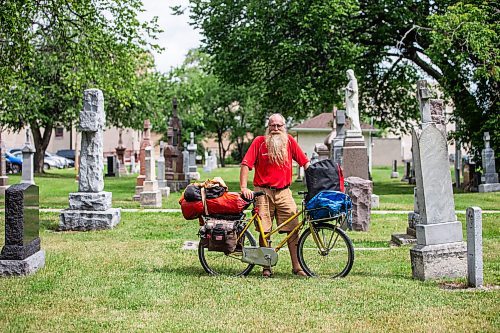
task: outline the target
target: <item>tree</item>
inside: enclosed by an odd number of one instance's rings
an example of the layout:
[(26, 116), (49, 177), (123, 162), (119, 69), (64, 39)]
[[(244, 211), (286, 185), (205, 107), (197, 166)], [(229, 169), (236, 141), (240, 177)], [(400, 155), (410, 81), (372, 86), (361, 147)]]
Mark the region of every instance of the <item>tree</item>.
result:
[(157, 47), (144, 41), (146, 34), (153, 38), (159, 30), (155, 21), (142, 24), (136, 18), (143, 4), (138, 0), (115, 1), (107, 0), (90, 1), (86, 0), (69, 1), (65, 0), (31, 1), (7, 1), (0, 17), (2, 24), (0, 30), (0, 57), (7, 60), (0, 71), (3, 75), (0, 87), (0, 123), (16, 131), (30, 124), (36, 150), (35, 159), (35, 171), (43, 172), (43, 157), (55, 125), (70, 127), (75, 124), (82, 106), (83, 91), (88, 88), (100, 88), (104, 92), (107, 119), (112, 125), (138, 127), (145, 116), (144, 108), (149, 84), (156, 82), (150, 79), (149, 74), (154, 64), (147, 48)]
[[(489, 1), (395, 1), (342, 0), (315, 1), (301, 0), (264, 2), (255, 0), (236, 1), (216, 0), (190, 0), (191, 21), (205, 36), (205, 51), (214, 58), (214, 72), (225, 81), (235, 84), (259, 83), (263, 86), (265, 106), (300, 119), (307, 115), (331, 110), (332, 104), (342, 105), (343, 95), (342, 89), (347, 81), (345, 70), (351, 67), (355, 72), (361, 88), (361, 108), (366, 116), (373, 116), (380, 127), (404, 131), (410, 128), (410, 120), (417, 118), (418, 107), (414, 96), (415, 81), (420, 78), (434, 79), (454, 103), (456, 116), (462, 125), (457, 135), (479, 149), (483, 144), (479, 138), (484, 131), (494, 132), (498, 127), (498, 69), (499, 7)], [(495, 151), (500, 151), (498, 135), (493, 144)]]

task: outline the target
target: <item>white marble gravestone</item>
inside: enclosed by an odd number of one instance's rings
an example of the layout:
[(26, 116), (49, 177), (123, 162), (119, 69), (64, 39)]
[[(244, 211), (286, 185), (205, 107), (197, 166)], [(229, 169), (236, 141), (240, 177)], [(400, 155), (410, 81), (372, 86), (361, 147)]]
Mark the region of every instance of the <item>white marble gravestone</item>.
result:
[(160, 191), (164, 197), (168, 197), (170, 193), (170, 188), (167, 186), (165, 178), (165, 160), (164, 155), (165, 145), (164, 141), (160, 141), (160, 155), (158, 159), (157, 160), (157, 175), (158, 187)]
[(485, 132), (483, 137), (484, 139), (485, 147), (482, 151), (482, 160), (483, 174), (481, 178), (482, 183), (478, 187), (479, 192), (495, 192), (500, 191), (500, 184), (498, 180), (498, 174), (496, 173), (495, 156), (494, 150), (490, 146), (490, 137), (489, 132)]
[(150, 207), (161, 208), (162, 204), (162, 195), (158, 187), (158, 183), (156, 179), (155, 168), (154, 150), (152, 146), (145, 147), (145, 175), (146, 177), (143, 184), (143, 190), (140, 194), (140, 201), (142, 207)]
[(74, 230), (81, 231), (110, 229), (120, 222), (121, 214), (120, 208), (112, 208), (112, 193), (103, 191), (104, 187), (103, 172), (104, 168), (103, 147), (103, 131), (105, 124), (104, 101), (102, 91), (98, 89), (89, 89), (84, 91), (84, 106), (80, 116), (80, 124), (79, 128), (82, 133), (81, 140), (78, 193), (69, 193), (69, 209), (61, 210), (59, 227), (59, 231)]
[(467, 272), (466, 245), (463, 241), (462, 232), (462, 223), (456, 219), (451, 176), (449, 167), (446, 137), (432, 121), (428, 94), (425, 81), (419, 81), (417, 94), (421, 99), (422, 124), (418, 127), (413, 129), (412, 138), (412, 145), (417, 189), (416, 197), (419, 213), (419, 219), (416, 230), (417, 245), (410, 250), (413, 277), (422, 280), (441, 278), (448, 278), (465, 277)]

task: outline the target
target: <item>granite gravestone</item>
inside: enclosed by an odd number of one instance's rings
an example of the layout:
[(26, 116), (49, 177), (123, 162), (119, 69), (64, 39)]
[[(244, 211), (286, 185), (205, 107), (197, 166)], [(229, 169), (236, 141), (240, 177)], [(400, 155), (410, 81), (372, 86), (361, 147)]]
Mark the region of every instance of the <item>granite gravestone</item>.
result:
[(369, 231), (371, 209), (372, 193), (372, 182), (368, 180), (357, 177), (349, 177), (344, 180), (347, 182), (346, 193), (351, 197), (352, 203), (352, 228), (356, 231)]
[(468, 284), (472, 287), (481, 287), (483, 284), (483, 269), (482, 236), (482, 210), (478, 207), (470, 207), (466, 209), (467, 221), (467, 253), (468, 275)]
[(399, 178), (399, 173), (397, 169), (397, 160), (394, 160), (393, 162), (393, 166), (391, 174), (391, 178)]
[(71, 230), (80, 231), (110, 229), (120, 222), (121, 210), (116, 208), (112, 208), (112, 193), (103, 191), (104, 187), (103, 172), (104, 168), (103, 149), (103, 131), (105, 124), (104, 101), (102, 91), (98, 89), (89, 89), (84, 91), (84, 107), (80, 115), (80, 131), (82, 131), (80, 157), (79, 180), (78, 193), (69, 193), (69, 209), (62, 210), (60, 216), (59, 231)]
[(119, 132), (119, 136), (118, 145), (115, 149), (118, 162), (118, 174), (119, 176), (123, 176), (128, 174), (128, 171), (125, 164), (125, 154), (126, 148), (123, 144), (122, 135), (122, 129), (120, 129)]
[(110, 155), (112, 156), (107, 156), (107, 170), (106, 177), (116, 177), (117, 175), (117, 159), (115, 155)]
[(345, 137), (345, 127), (344, 129), (345, 121), (345, 110), (336, 110), (336, 136), (333, 141), (332, 153), (332, 157), (334, 161), (342, 165), (343, 148)]
[(165, 161), (165, 180), (167, 181), (167, 185), (171, 191), (176, 192), (185, 188), (190, 183), (184, 172), (184, 168), (181, 137), (182, 125), (177, 113), (177, 100), (173, 99), (173, 105), (172, 116), (169, 122), (169, 125), (167, 129), (167, 144), (164, 155)]
[(4, 195), (6, 190), (9, 186), (8, 185), (8, 179), (6, 167), (5, 151), (5, 147), (1, 134), (1, 127), (0, 129), (0, 195)]
[(401, 181), (408, 182), (409, 182), (411, 169), (411, 162), (409, 161), (403, 161), (404, 163), (404, 174), (401, 180)]
[(40, 248), (39, 227), (39, 189), (37, 185), (26, 183), (11, 185), (6, 191), (5, 196), (5, 244), (0, 253), (0, 276), (5, 276), (26, 275), (34, 273), (45, 265), (45, 252)]
[(481, 184), (478, 186), (479, 192), (495, 192), (500, 191), (500, 184), (498, 180), (498, 174), (496, 173), (495, 156), (494, 150), (490, 146), (490, 137), (489, 132), (485, 132), (483, 138), (484, 138), (485, 148), (483, 149), (481, 154), (482, 158), (483, 175), (481, 178)]
[(422, 280), (441, 278), (448, 278), (465, 277), (467, 272), (466, 253), (466, 247), (462, 237), (462, 224), (456, 219), (451, 177), (449, 167), (446, 137), (432, 120), (429, 101), (430, 97), (426, 81), (418, 81), (417, 86), (417, 95), (419, 99), (421, 110), (422, 122), (419, 127), (414, 128), (412, 134), (412, 144), (413, 156), (416, 179), (416, 194), (419, 213), (419, 222), (416, 226), (417, 245), (410, 250), (413, 277)]
[(156, 180), (155, 166), (154, 151), (152, 146), (150, 146), (145, 148), (145, 170), (146, 176), (145, 180), (143, 184), (144, 188), (140, 195), (140, 201), (142, 207), (150, 207), (161, 208), (162, 204), (162, 196), (160, 191), (158, 187), (158, 183)]
[(157, 175), (158, 187), (163, 197), (168, 197), (170, 193), (170, 188), (166, 185), (165, 176), (165, 162), (164, 155), (165, 143), (162, 141), (160, 141), (160, 150), (159, 157), (157, 161)]
[(151, 127), (149, 119), (146, 119), (144, 122), (143, 136), (141, 141), (139, 155), (139, 159), (140, 169), (138, 177), (136, 178), (136, 182), (135, 193), (132, 200), (139, 201), (140, 199), (140, 194), (143, 190), (143, 184), (146, 177), (145, 174), (145, 163), (146, 165), (145, 156), (145, 149), (151, 145), (150, 134), (150, 127)]

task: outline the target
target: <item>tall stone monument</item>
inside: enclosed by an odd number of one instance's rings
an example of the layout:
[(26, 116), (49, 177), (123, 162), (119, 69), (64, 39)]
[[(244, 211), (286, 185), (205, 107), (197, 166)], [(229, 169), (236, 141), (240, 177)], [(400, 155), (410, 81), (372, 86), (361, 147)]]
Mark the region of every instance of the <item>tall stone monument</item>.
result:
[(187, 146), (188, 154), (188, 178), (190, 179), (199, 180), (201, 176), (200, 175), (198, 171), (197, 173), (196, 157), (197, 151), (197, 144), (194, 143), (194, 132), (190, 132), (190, 142)]
[(346, 99), (346, 115), (350, 118), (351, 129), (346, 131), (346, 136), (344, 140), (343, 151), (343, 163), (344, 175), (346, 178), (351, 177), (358, 177), (364, 179), (369, 179), (369, 164), (367, 148), (363, 138), (359, 119), (358, 100), (358, 90), (357, 81), (352, 70), (348, 70), (347, 73), (350, 81), (345, 89)]
[(143, 190), (143, 184), (146, 177), (145, 172), (145, 167), (146, 163), (145, 158), (145, 149), (151, 145), (150, 134), (150, 127), (151, 127), (149, 119), (146, 119), (144, 122), (143, 136), (141, 141), (139, 155), (139, 159), (140, 169), (139, 174), (136, 179), (135, 195), (133, 196), (133, 200), (138, 201), (140, 200), (140, 194)]
[(397, 160), (393, 160), (393, 168), (391, 173), (391, 177), (389, 178), (399, 178), (399, 173), (397, 167)]
[(118, 168), (118, 174), (121, 176), (127, 175), (128, 171), (125, 164), (125, 154), (126, 148), (123, 144), (122, 135), (122, 129), (120, 129), (119, 132), (119, 136), (118, 145), (115, 149), (119, 165)]
[(120, 222), (121, 215), (121, 209), (112, 207), (112, 193), (103, 191), (104, 187), (103, 172), (104, 168), (103, 145), (103, 131), (105, 124), (104, 99), (101, 89), (89, 89), (84, 92), (83, 110), (80, 114), (81, 147), (80, 156), (78, 193), (69, 193), (69, 209), (61, 210), (59, 227), (59, 231), (73, 230), (82, 231), (106, 229), (110, 229)]
[(5, 151), (5, 147), (1, 134), (1, 127), (0, 129), (0, 195), (4, 195), (6, 190), (9, 186), (8, 185), (8, 179), (6, 167)]
[(165, 180), (167, 181), (167, 185), (171, 191), (176, 192), (185, 188), (190, 183), (184, 172), (181, 133), (182, 125), (177, 113), (177, 100), (173, 98), (173, 107), (172, 116), (169, 122), (169, 125), (167, 129), (167, 145), (164, 152), (165, 162)]
[(416, 226), (417, 245), (410, 250), (413, 277), (420, 280), (443, 278), (465, 277), (467, 273), (467, 249), (462, 237), (462, 224), (456, 219), (451, 177), (449, 167), (446, 137), (432, 120), (430, 106), (430, 97), (426, 81), (422, 80), (417, 83), (417, 96), (420, 103), (421, 117), (421, 125), (413, 129), (412, 136), (412, 145), (417, 189), (416, 196), (419, 213), (419, 220)]
[(13, 276), (28, 275), (33, 273), (45, 266), (45, 251), (41, 249), (41, 244), (39, 236), (39, 189), (37, 185), (26, 183), (11, 185), (6, 191), (5, 196), (5, 243), (0, 253), (0, 276)]
[(498, 175), (496, 172), (495, 159), (495, 155), (494, 151), (490, 146), (490, 137), (489, 132), (485, 132), (483, 137), (485, 145), (485, 148), (481, 151), (482, 159), (483, 175), (481, 179), (482, 184), (478, 185), (479, 192), (495, 192), (500, 191), (500, 184), (498, 180)]
[(170, 188), (166, 185), (165, 176), (165, 160), (164, 156), (165, 144), (163, 141), (160, 141), (160, 150), (159, 157), (157, 161), (157, 175), (158, 187), (163, 197), (168, 197), (170, 193)]
[(142, 207), (150, 207), (161, 208), (162, 204), (162, 195), (158, 187), (158, 183), (156, 179), (155, 166), (154, 151), (152, 146), (145, 147), (145, 171), (146, 177), (143, 186), (144, 186), (143, 190), (140, 194), (140, 201)]
[(29, 126), (26, 130), (26, 141), (24, 146), (22, 149), (23, 162), (22, 165), (22, 172), (21, 183), (31, 184), (35, 184), (34, 179), (34, 158), (35, 150), (31, 138), (30, 130)]

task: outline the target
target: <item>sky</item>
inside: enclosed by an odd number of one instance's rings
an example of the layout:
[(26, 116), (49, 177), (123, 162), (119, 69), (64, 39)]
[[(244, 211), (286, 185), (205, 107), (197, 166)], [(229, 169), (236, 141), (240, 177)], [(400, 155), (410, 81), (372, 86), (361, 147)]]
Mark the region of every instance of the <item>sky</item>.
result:
[(181, 5), (183, 8), (188, 6), (188, 0), (142, 0), (144, 5), (145, 12), (141, 13), (138, 18), (142, 21), (149, 20), (154, 16), (158, 16), (158, 23), (160, 27), (164, 32), (159, 35), (159, 39), (155, 42), (165, 49), (161, 54), (153, 52), (157, 69), (161, 72), (168, 72), (171, 68), (181, 65), (189, 49), (200, 46), (201, 35), (191, 27), (188, 23), (189, 18), (187, 13), (181, 16), (173, 16), (170, 7), (176, 5)]

